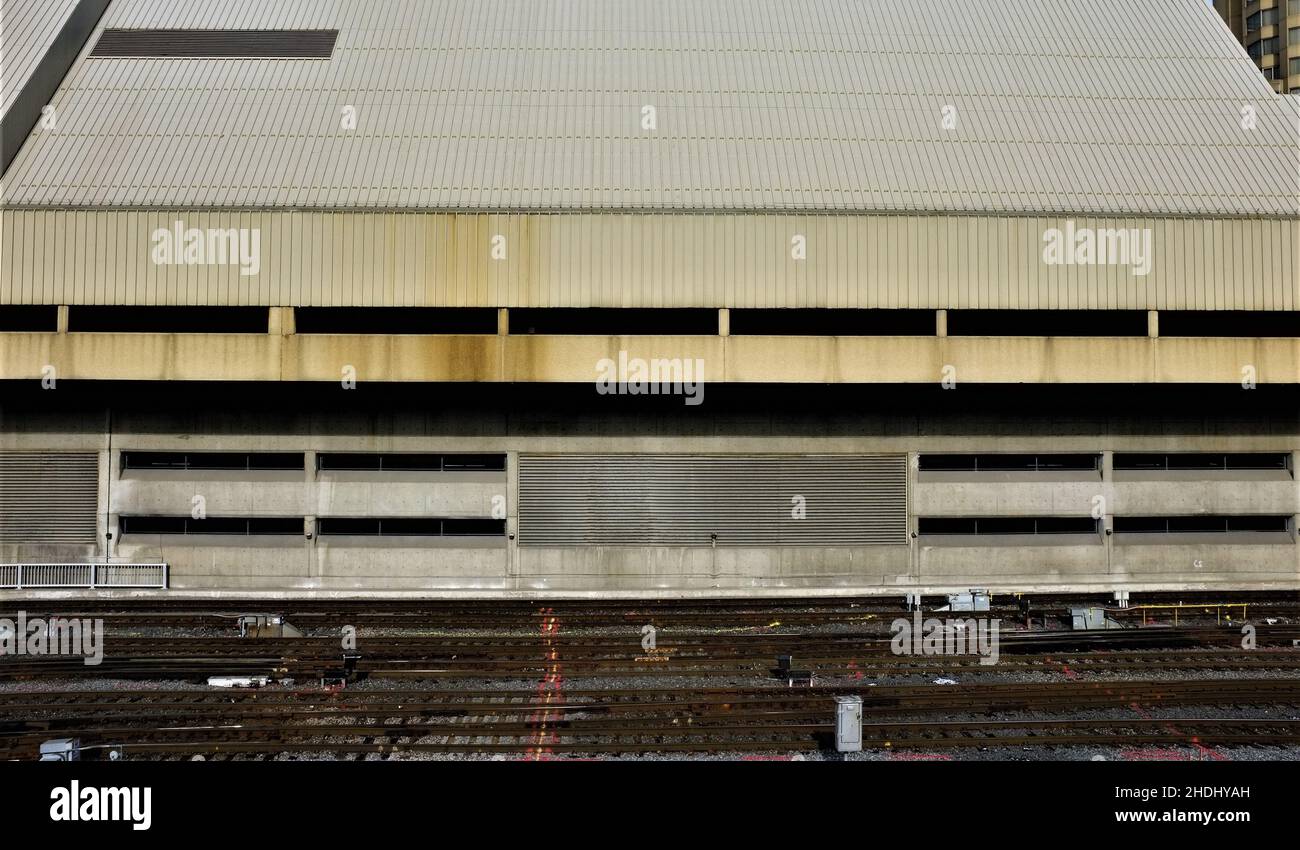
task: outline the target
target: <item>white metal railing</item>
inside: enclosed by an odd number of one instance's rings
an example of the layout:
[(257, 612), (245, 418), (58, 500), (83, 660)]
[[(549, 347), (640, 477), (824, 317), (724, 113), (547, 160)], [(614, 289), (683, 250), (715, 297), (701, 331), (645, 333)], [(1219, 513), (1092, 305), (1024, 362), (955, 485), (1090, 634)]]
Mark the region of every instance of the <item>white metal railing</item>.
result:
[(168, 585), (168, 565), (164, 563), (155, 564), (31, 563), (0, 564), (0, 589), (48, 589), (61, 588), (84, 589), (109, 588), (149, 588), (166, 589)]

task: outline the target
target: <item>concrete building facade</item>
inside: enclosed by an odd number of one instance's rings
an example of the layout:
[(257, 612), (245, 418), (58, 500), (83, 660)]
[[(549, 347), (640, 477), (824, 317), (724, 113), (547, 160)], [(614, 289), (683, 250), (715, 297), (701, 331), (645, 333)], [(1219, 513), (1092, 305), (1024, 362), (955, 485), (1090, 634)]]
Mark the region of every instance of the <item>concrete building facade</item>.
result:
[[(0, 594), (159, 585), (184, 593), (655, 594), (1018, 592), (1300, 588), (1300, 108), (1270, 88), (1209, 7), (1182, 0), (1097, 0), (1069, 15), (1028, 0), (954, 0), (930, 18), (896, 3), (799, 3), (393, 0), (374, 2), (109, 0), (26, 7), (6, 127), (23, 129), (0, 185), (0, 582)], [(1158, 57), (1143, 26), (1165, 33)]]
[(1300, 3), (1295, 0), (1254, 0), (1248, 3), (1241, 0), (1215, 0), (1215, 7), (1244, 46), (1272, 87), (1280, 93), (1300, 93)]

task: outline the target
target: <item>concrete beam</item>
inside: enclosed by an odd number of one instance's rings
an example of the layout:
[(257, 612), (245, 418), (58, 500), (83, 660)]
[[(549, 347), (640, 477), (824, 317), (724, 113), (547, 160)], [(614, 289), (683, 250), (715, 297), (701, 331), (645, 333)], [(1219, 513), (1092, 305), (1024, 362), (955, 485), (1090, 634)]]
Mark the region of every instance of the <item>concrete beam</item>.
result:
[(1259, 384), (1300, 384), (1300, 339), (957, 337), (805, 337), (469, 335), (457, 336), (169, 334), (0, 333), (0, 380), (40, 380), (45, 365), (54, 365), (60, 378), (86, 380), (339, 381), (350, 366), (358, 381), (409, 382), (594, 382), (599, 360), (627, 358), (703, 359), (705, 380), (741, 383), (939, 383), (950, 365), (957, 383), (1097, 384), (1114, 383), (1199, 383), (1240, 384), (1248, 374)]

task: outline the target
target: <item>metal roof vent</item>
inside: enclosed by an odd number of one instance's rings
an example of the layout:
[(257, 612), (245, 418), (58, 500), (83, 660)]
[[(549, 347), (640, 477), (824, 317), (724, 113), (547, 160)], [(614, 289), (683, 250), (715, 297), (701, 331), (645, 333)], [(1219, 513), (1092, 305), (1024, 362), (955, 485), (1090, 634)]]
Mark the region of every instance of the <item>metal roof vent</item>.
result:
[(90, 54), (91, 58), (252, 58), (275, 59), (331, 59), (339, 30), (230, 30), (208, 29), (105, 29)]

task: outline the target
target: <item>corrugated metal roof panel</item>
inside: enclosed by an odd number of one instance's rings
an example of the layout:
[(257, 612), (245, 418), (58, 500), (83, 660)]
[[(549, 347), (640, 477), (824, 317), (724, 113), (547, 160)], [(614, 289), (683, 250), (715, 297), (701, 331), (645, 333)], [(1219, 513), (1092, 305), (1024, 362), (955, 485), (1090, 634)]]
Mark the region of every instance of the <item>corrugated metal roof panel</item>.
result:
[(7, 112), (46, 52), (53, 43), (77, 4), (77, 0), (0, 0), (0, 117)]
[[(1273, 93), (1219, 17), (1199, 0), (1094, 0), (1055, 4), (1032, 0), (934, 0), (922, 8), (895, 0), (498, 0), (370, 0), (113, 0), (103, 27), (338, 28), (341, 33), (332, 61), (83, 59), (74, 67), (56, 101), (64, 120), (58, 133), (35, 133), (11, 170), (5, 192), (11, 206), (269, 207), (497, 210), (787, 210), (1263, 216), (1300, 214), (1300, 128), (1290, 104)], [(642, 129), (646, 106), (655, 108), (655, 129)], [(1258, 117), (1253, 130), (1242, 126), (1247, 107)], [(942, 125), (947, 107), (956, 127)]]

